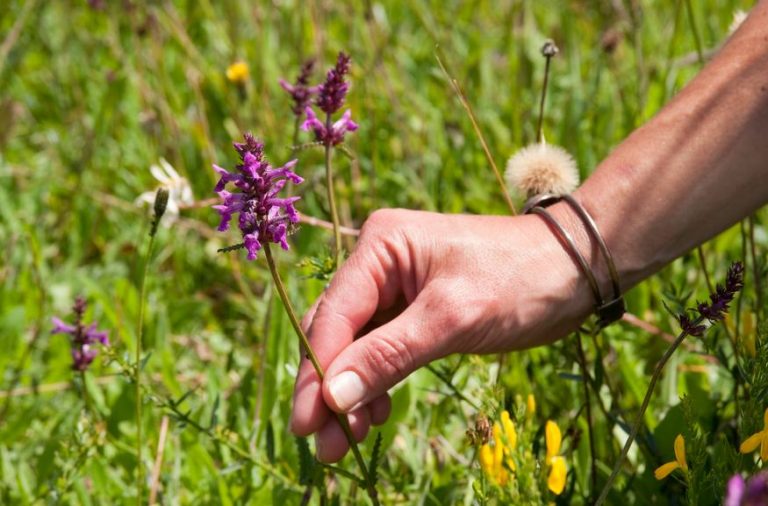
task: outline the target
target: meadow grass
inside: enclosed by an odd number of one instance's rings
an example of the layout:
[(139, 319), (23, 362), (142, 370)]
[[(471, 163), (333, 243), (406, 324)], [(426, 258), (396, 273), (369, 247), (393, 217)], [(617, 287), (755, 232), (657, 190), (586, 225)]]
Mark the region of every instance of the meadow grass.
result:
[[(345, 144), (354, 157), (335, 156), (341, 224), (358, 228), (376, 208), (391, 207), (483, 214), (510, 213), (468, 116), (437, 62), (439, 54), (471, 104), (491, 154), (499, 168), (515, 150), (535, 140), (538, 101), (544, 66), (538, 49), (550, 37), (561, 50), (553, 60), (544, 127), (546, 139), (572, 152), (585, 178), (616, 144), (660, 109), (698, 70), (696, 41), (683, 2), (415, 1), (104, 1), (101, 9), (79, 1), (11, 1), (0, 3), (0, 245), (0, 344), (0, 504), (117, 504), (137, 502), (136, 468), (144, 470), (144, 503), (153, 489), (162, 504), (299, 504), (311, 490), (311, 502), (365, 503), (365, 494), (341, 473), (355, 468), (349, 456), (335, 473), (300, 457), (304, 447), (286, 429), (299, 350), (262, 258), (250, 263), (239, 253), (215, 253), (238, 238), (216, 233), (217, 215), (208, 206), (187, 207), (170, 227), (159, 227), (147, 279), (144, 321), (143, 459), (136, 463), (135, 385), (130, 380), (151, 211), (133, 203), (140, 194), (157, 186), (148, 169), (164, 157), (189, 182), (197, 201), (214, 198), (212, 162), (231, 167), (236, 158), (230, 144), (248, 130), (265, 141), (276, 166), (290, 159), (294, 124), (289, 97), (277, 84), (281, 76), (292, 81), (306, 57), (317, 59), (317, 81), (342, 49), (353, 61), (348, 103), (360, 128)], [(394, 391), (392, 419), (382, 428), (378, 492), (384, 504), (472, 504), (498, 501), (499, 494), (479, 470), (475, 449), (464, 436), (480, 414), (495, 420), (503, 406), (517, 414), (529, 392), (536, 396), (538, 412), (527, 428), (531, 451), (542, 453), (544, 421), (556, 420), (562, 429), (569, 471), (566, 492), (557, 498), (542, 488), (535, 466), (528, 478), (542, 502), (583, 504), (600, 492), (590, 485), (590, 457), (576, 342), (570, 338), (552, 346), (508, 355), (497, 385), (497, 360), (484, 357), (449, 357), (412, 376)], [(764, 385), (768, 350), (757, 337), (758, 357), (735, 366), (726, 334), (718, 327), (672, 357), (645, 417), (647, 430), (642, 431), (609, 504), (716, 504), (733, 469), (754, 469), (754, 462), (736, 452), (740, 438), (760, 428), (767, 389), (734, 401), (734, 376), (717, 361), (739, 368), (749, 385)], [(599, 394), (592, 407), (598, 485), (607, 478), (666, 340), (622, 323), (584, 340), (589, 372)], [(676, 311), (706, 297), (707, 289), (697, 257), (691, 253), (627, 294), (629, 311), (671, 335), (678, 331), (664, 303)], [(89, 299), (88, 319), (109, 330), (113, 348), (97, 357), (86, 378), (90, 409), (83, 412), (83, 385), (72, 370), (68, 339), (50, 333), (52, 315), (65, 316), (78, 293)], [(293, 248), (278, 259), (293, 304), (303, 313), (325, 286), (301, 260), (328, 256), (334, 236), (325, 229), (304, 225), (291, 238)], [(724, 42), (734, 11), (750, 4), (733, 0), (704, 0), (691, 3), (704, 54)], [(301, 213), (328, 220), (322, 148), (300, 150)], [(752, 270), (746, 221), (704, 245), (709, 276), (721, 281), (731, 260), (745, 259)], [(683, 432), (703, 474), (692, 473), (687, 486), (682, 479), (654, 480), (652, 470), (672, 457), (673, 439)], [(742, 325), (746, 314), (759, 313), (752, 277), (732, 319)], [(242, 89), (226, 79), (225, 68), (239, 59), (248, 64), (250, 77)], [(754, 218), (756, 257), (763, 258), (768, 244), (764, 212)], [(166, 417), (171, 422), (160, 453), (157, 443)], [(156, 479), (151, 479), (158, 453), (163, 454)], [(375, 436), (361, 446), (370, 457)]]

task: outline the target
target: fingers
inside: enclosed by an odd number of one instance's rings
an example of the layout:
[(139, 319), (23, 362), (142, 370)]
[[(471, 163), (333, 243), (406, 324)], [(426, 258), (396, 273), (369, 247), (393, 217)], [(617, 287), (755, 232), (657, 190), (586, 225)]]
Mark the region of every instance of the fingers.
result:
[[(342, 458), (350, 448), (345, 435), (336, 417), (332, 415), (315, 435), (317, 458), (322, 462), (328, 463), (336, 462)], [(356, 441), (360, 443), (367, 435), (371, 425), (382, 425), (389, 416), (391, 409), (391, 400), (387, 394), (375, 399), (369, 404), (347, 415), (349, 423)]]
[(323, 386), (324, 402), (336, 412), (350, 412), (380, 396), (416, 369), (436, 358), (447, 355), (451, 336), (458, 330), (457, 320), (450, 311), (439, 309), (440, 299), (431, 295), (428, 288), (398, 317), (345, 347), (328, 368)]
[[(319, 461), (326, 463), (331, 463), (339, 461), (346, 454), (349, 449), (349, 444), (336, 416), (328, 418), (326, 422), (320, 429), (315, 436), (316, 446), (316, 454)], [(347, 414), (351, 430), (356, 441), (360, 441), (366, 437), (370, 427), (370, 416), (368, 408), (364, 407)]]
[[(326, 368), (341, 351), (352, 343), (356, 334), (364, 327), (379, 308), (393, 305), (399, 291), (399, 278), (397, 274), (397, 263), (393, 255), (389, 255), (386, 248), (361, 242), (358, 248), (335, 275), (328, 289), (322, 296), (309, 326), (308, 337), (322, 367)], [(307, 359), (302, 359), (294, 393), (294, 407), (291, 420), (291, 428), (294, 433), (301, 436), (311, 434), (325, 425), (329, 414), (322, 397), (321, 384), (314, 369)]]

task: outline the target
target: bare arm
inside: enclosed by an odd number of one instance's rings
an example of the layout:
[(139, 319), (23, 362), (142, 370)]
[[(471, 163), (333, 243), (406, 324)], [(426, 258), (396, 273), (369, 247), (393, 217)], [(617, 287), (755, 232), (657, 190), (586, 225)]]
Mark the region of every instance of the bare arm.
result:
[[(388, 210), (376, 212), (365, 224), (357, 247), (304, 320), (310, 339), (327, 374), (322, 384), (306, 360), (302, 362), (295, 389), (291, 428), (297, 435), (317, 434), (317, 457), (325, 461), (339, 460), (348, 449), (344, 435), (329, 411), (349, 412), (353, 433), (361, 440), (372, 423), (383, 423), (389, 415), (388, 389), (427, 362), (454, 353), (490, 353), (546, 344), (569, 334), (592, 310), (592, 296), (584, 277), (544, 222), (537, 216), (514, 217), (445, 215), (405, 210)], [(768, 201), (768, 0), (762, 0), (725, 48), (687, 88), (646, 125), (636, 131), (613, 152), (575, 194), (595, 218), (617, 262), (624, 290), (641, 281), (681, 254), (748, 215)], [(590, 238), (570, 209), (559, 204), (550, 208), (574, 235), (607, 288), (608, 276)]]

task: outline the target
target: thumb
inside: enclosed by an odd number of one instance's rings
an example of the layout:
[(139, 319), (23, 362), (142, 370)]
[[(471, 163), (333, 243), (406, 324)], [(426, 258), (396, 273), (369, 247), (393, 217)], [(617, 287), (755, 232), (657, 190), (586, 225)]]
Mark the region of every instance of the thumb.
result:
[(450, 335), (457, 329), (455, 317), (439, 308), (439, 301), (429, 295), (430, 290), (425, 290), (399, 316), (350, 344), (335, 358), (328, 368), (323, 386), (323, 397), (328, 407), (338, 412), (349, 412), (377, 398), (417, 369), (435, 359), (447, 355), (450, 342)]

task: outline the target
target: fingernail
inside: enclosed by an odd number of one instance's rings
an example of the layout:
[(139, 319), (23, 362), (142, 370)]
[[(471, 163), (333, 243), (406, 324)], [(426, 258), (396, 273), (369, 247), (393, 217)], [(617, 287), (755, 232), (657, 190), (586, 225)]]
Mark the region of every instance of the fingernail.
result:
[(329, 392), (335, 403), (341, 411), (347, 411), (361, 402), (365, 395), (365, 385), (359, 376), (355, 372), (349, 371), (345, 371), (333, 378), (329, 385)]

